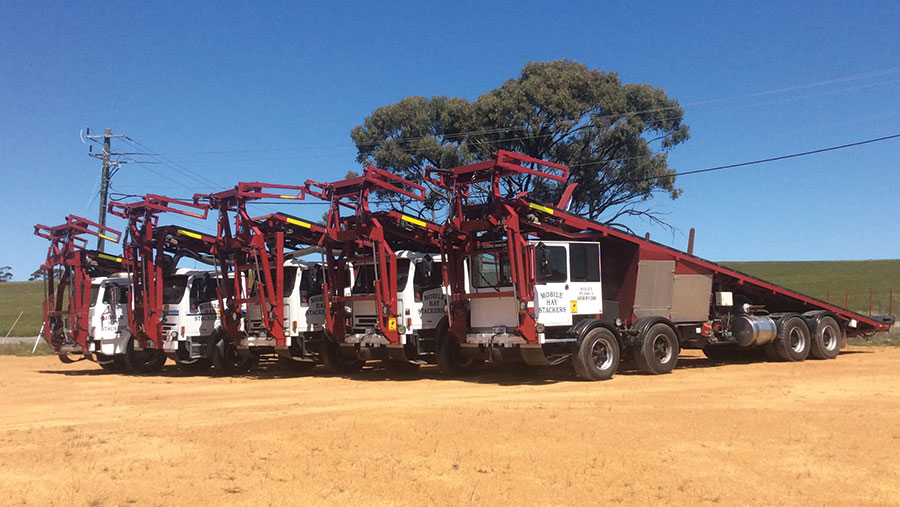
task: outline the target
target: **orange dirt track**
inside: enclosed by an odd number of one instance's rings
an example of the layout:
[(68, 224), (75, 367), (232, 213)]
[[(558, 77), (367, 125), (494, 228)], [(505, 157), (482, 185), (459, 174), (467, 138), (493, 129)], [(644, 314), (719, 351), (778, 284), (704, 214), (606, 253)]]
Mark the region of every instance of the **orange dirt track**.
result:
[(312, 376), (293, 376), (270, 365), (247, 377), (183, 376), (170, 363), (160, 376), (105, 375), (94, 363), (61, 364), (55, 357), (0, 357), (0, 385), (5, 407), (0, 417), (0, 505), (273, 505), (298, 504), (387, 505), (708, 504), (731, 505), (900, 505), (900, 348), (856, 347), (833, 361), (712, 365), (697, 352), (684, 352), (678, 370), (664, 377), (621, 372), (609, 382), (579, 382), (567, 370), (490, 366), (473, 379), (450, 380), (428, 366), (406, 379), (388, 379), (384, 370), (368, 369), (350, 378), (328, 376), (318, 369)]

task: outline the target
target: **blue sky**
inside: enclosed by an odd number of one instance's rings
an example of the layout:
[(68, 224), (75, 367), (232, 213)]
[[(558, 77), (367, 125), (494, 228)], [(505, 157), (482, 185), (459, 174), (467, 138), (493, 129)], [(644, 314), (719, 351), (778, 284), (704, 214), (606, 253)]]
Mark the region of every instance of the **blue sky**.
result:
[[(96, 218), (99, 161), (88, 157), (78, 133), (85, 126), (122, 133), (165, 157), (166, 165), (125, 165), (113, 180), (113, 191), (184, 196), (231, 186), (242, 179), (298, 184), (308, 178), (330, 181), (357, 167), (349, 131), (376, 108), (410, 95), (448, 95), (473, 99), (517, 75), (525, 62), (566, 58), (619, 74), (624, 82), (658, 85), (683, 104), (693, 138), (671, 152), (671, 167), (683, 171), (752, 160), (900, 133), (900, 5), (892, 2), (691, 2), (689, 6), (671, 2), (495, 2), (364, 2), (347, 4), (306, 2), (37, 3), (8, 0), (0, 3), (0, 199), (0, 265), (12, 265), (16, 281), (24, 279), (44, 260), (47, 242), (32, 235), (33, 223), (58, 224), (68, 212)], [(900, 139), (805, 158), (679, 178), (684, 195), (674, 202), (660, 196), (651, 203), (680, 231), (674, 234), (638, 221), (631, 227), (665, 243), (685, 248), (688, 228), (697, 228), (696, 253), (713, 260), (794, 260), (900, 258), (900, 237), (897, 233)], [(322, 216), (318, 205), (283, 208), (310, 217)], [(133, 151), (134, 147), (116, 142), (113, 149)]]

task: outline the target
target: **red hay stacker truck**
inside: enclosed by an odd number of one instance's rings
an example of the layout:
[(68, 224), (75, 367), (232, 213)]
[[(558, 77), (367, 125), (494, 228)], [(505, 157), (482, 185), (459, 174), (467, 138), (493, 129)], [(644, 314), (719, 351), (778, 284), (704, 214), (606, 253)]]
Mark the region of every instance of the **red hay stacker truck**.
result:
[[(307, 193), (329, 203), (326, 227), (331, 242), (325, 245), (326, 268), (326, 327), (333, 341), (326, 340), (327, 347), (322, 351), (322, 361), (333, 371), (345, 373), (358, 370), (367, 359), (381, 359), (390, 370), (408, 372), (434, 358), (437, 340), (447, 330), (446, 305), (440, 265), (440, 225), (393, 210), (372, 211), (370, 199), (380, 192), (395, 193), (420, 202), (425, 199), (426, 188), (378, 168), (369, 166), (361, 176), (330, 183), (306, 182)], [(346, 274), (351, 265), (356, 276), (349, 296), (344, 291)], [(352, 215), (341, 217), (342, 206), (352, 211)]]
[[(218, 211), (218, 236), (215, 252), (216, 266), (228, 281), (224, 284), (220, 296), (220, 305), (224, 310), (222, 323), (236, 355), (231, 363), (235, 371), (245, 369), (262, 354), (276, 353), (280, 361), (299, 370), (311, 369), (318, 354), (322, 331), (310, 323), (306, 312), (300, 312), (302, 305), (309, 306), (309, 301), (300, 298), (292, 304), (291, 298), (297, 282), (308, 283), (310, 274), (302, 272), (310, 266), (298, 262), (294, 269), (286, 269), (285, 250), (320, 246), (325, 240), (325, 229), (321, 225), (283, 213), (275, 213), (260, 217), (251, 217), (246, 209), (248, 202), (264, 199), (275, 200), (304, 200), (306, 187), (256, 182), (240, 182), (233, 189), (211, 194), (196, 194), (193, 202)], [(294, 318), (288, 320), (285, 309), (294, 310)], [(290, 280), (285, 279), (286, 271), (295, 276)], [(232, 230), (230, 214), (234, 214), (234, 225)]]
[[(45, 261), (41, 267), (44, 273), (45, 288), (43, 306), (43, 324), (41, 335), (65, 363), (73, 362), (69, 354), (81, 355), (83, 359), (93, 359), (90, 341), (91, 324), (90, 319), (92, 287), (92, 277), (105, 277), (124, 270), (122, 257), (107, 254), (100, 251), (87, 249), (85, 234), (103, 238), (117, 244), (122, 236), (120, 232), (75, 215), (67, 215), (64, 224), (52, 227), (40, 224), (34, 225), (34, 234), (51, 241)], [(106, 367), (107, 363), (101, 360), (101, 365)], [(57, 270), (62, 270), (57, 280)]]
[(178, 262), (183, 256), (208, 262), (216, 239), (211, 236), (176, 225), (159, 226), (158, 221), (160, 213), (174, 213), (199, 219), (206, 219), (207, 210), (192, 203), (155, 194), (147, 194), (141, 200), (129, 203), (111, 202), (108, 207), (109, 213), (125, 219), (127, 223), (123, 254), (130, 276), (132, 300), (129, 315), (129, 328), (132, 333), (125, 352), (126, 365), (134, 372), (157, 372), (166, 362), (166, 341), (170, 342), (170, 352), (180, 367), (199, 369), (209, 366), (210, 351), (205, 349), (194, 355), (188, 350), (177, 350), (177, 343), (186, 339), (184, 317), (174, 314), (172, 321), (179, 323), (167, 326), (164, 296), (166, 279), (175, 274)]
[(524, 193), (504, 194), (504, 179), (526, 176), (562, 186), (568, 180), (568, 167), (501, 150), (493, 160), (445, 170), (429, 170), (428, 179), (452, 195), (450, 215), (442, 233), (447, 285), (450, 289), (450, 332), (456, 340), (446, 342), (447, 352), (438, 356), (441, 368), (455, 374), (467, 373), (482, 360), (517, 353), (530, 365), (556, 365), (569, 360), (580, 377), (595, 380), (608, 379), (617, 371), (622, 353), (632, 355), (639, 369), (652, 374), (668, 373), (675, 367), (680, 348), (702, 348), (711, 359), (758, 347), (772, 360), (801, 361), (810, 356), (822, 359), (835, 358), (848, 335), (888, 330), (893, 318), (869, 317), (832, 305), (648, 240), (576, 216), (566, 211), (575, 183), (567, 186), (558, 204), (537, 203)]

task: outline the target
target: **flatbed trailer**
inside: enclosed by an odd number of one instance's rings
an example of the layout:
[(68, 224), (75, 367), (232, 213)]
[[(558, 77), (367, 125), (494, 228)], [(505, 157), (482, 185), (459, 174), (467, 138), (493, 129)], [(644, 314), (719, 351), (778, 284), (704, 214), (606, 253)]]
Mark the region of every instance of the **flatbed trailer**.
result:
[[(652, 373), (667, 373), (674, 368), (680, 347), (702, 348), (710, 357), (728, 352), (761, 346), (769, 358), (790, 361), (804, 360), (811, 352), (815, 358), (835, 358), (846, 335), (888, 330), (893, 319), (866, 316), (790, 290), (666, 246), (569, 213), (566, 209), (575, 184), (567, 186), (558, 204), (536, 202), (523, 193), (511, 195), (502, 193), (502, 179), (528, 176), (561, 185), (568, 180), (568, 167), (501, 150), (493, 160), (429, 173), (430, 180), (453, 194), (450, 215), (443, 232), (448, 284), (451, 292), (451, 332), (459, 344), (459, 358), (489, 358), (491, 349), (518, 349), (524, 362), (537, 365), (557, 364), (571, 358), (580, 376), (593, 379), (610, 378), (617, 368), (621, 352), (631, 351), (640, 369)], [(463, 283), (465, 269), (471, 269), (471, 287)], [(459, 371), (458, 364), (443, 364), (444, 369)], [(475, 198), (478, 187), (487, 198)]]
[[(70, 353), (81, 355), (84, 359), (93, 359), (89, 343), (91, 293), (92, 277), (107, 276), (123, 270), (123, 257), (87, 248), (86, 235), (101, 237), (117, 244), (121, 238), (121, 232), (75, 215), (68, 215), (63, 224), (56, 226), (34, 225), (34, 234), (51, 241), (45, 261), (41, 266), (44, 276), (43, 322), (41, 335), (57, 354), (61, 361), (68, 363), (74, 361), (69, 357)], [(58, 269), (63, 270), (58, 280), (56, 275)]]

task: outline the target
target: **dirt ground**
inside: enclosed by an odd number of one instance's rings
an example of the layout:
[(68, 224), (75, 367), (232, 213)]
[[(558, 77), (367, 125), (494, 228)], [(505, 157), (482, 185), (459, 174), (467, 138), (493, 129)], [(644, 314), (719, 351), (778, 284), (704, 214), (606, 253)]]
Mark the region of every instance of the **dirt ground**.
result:
[(524, 370), (491, 365), (476, 378), (451, 381), (427, 366), (408, 379), (390, 379), (384, 370), (368, 369), (348, 379), (317, 371), (311, 376), (291, 375), (272, 366), (240, 379), (182, 375), (169, 364), (161, 375), (143, 377), (105, 374), (91, 362), (63, 365), (54, 357), (0, 357), (0, 390), (5, 404), (0, 420), (0, 505), (274, 505), (295, 504), (392, 505), (705, 504), (900, 505), (900, 348), (856, 347), (833, 361), (712, 365), (697, 352), (684, 352), (678, 370), (664, 377), (622, 372), (608, 382), (581, 382), (563, 369)]

